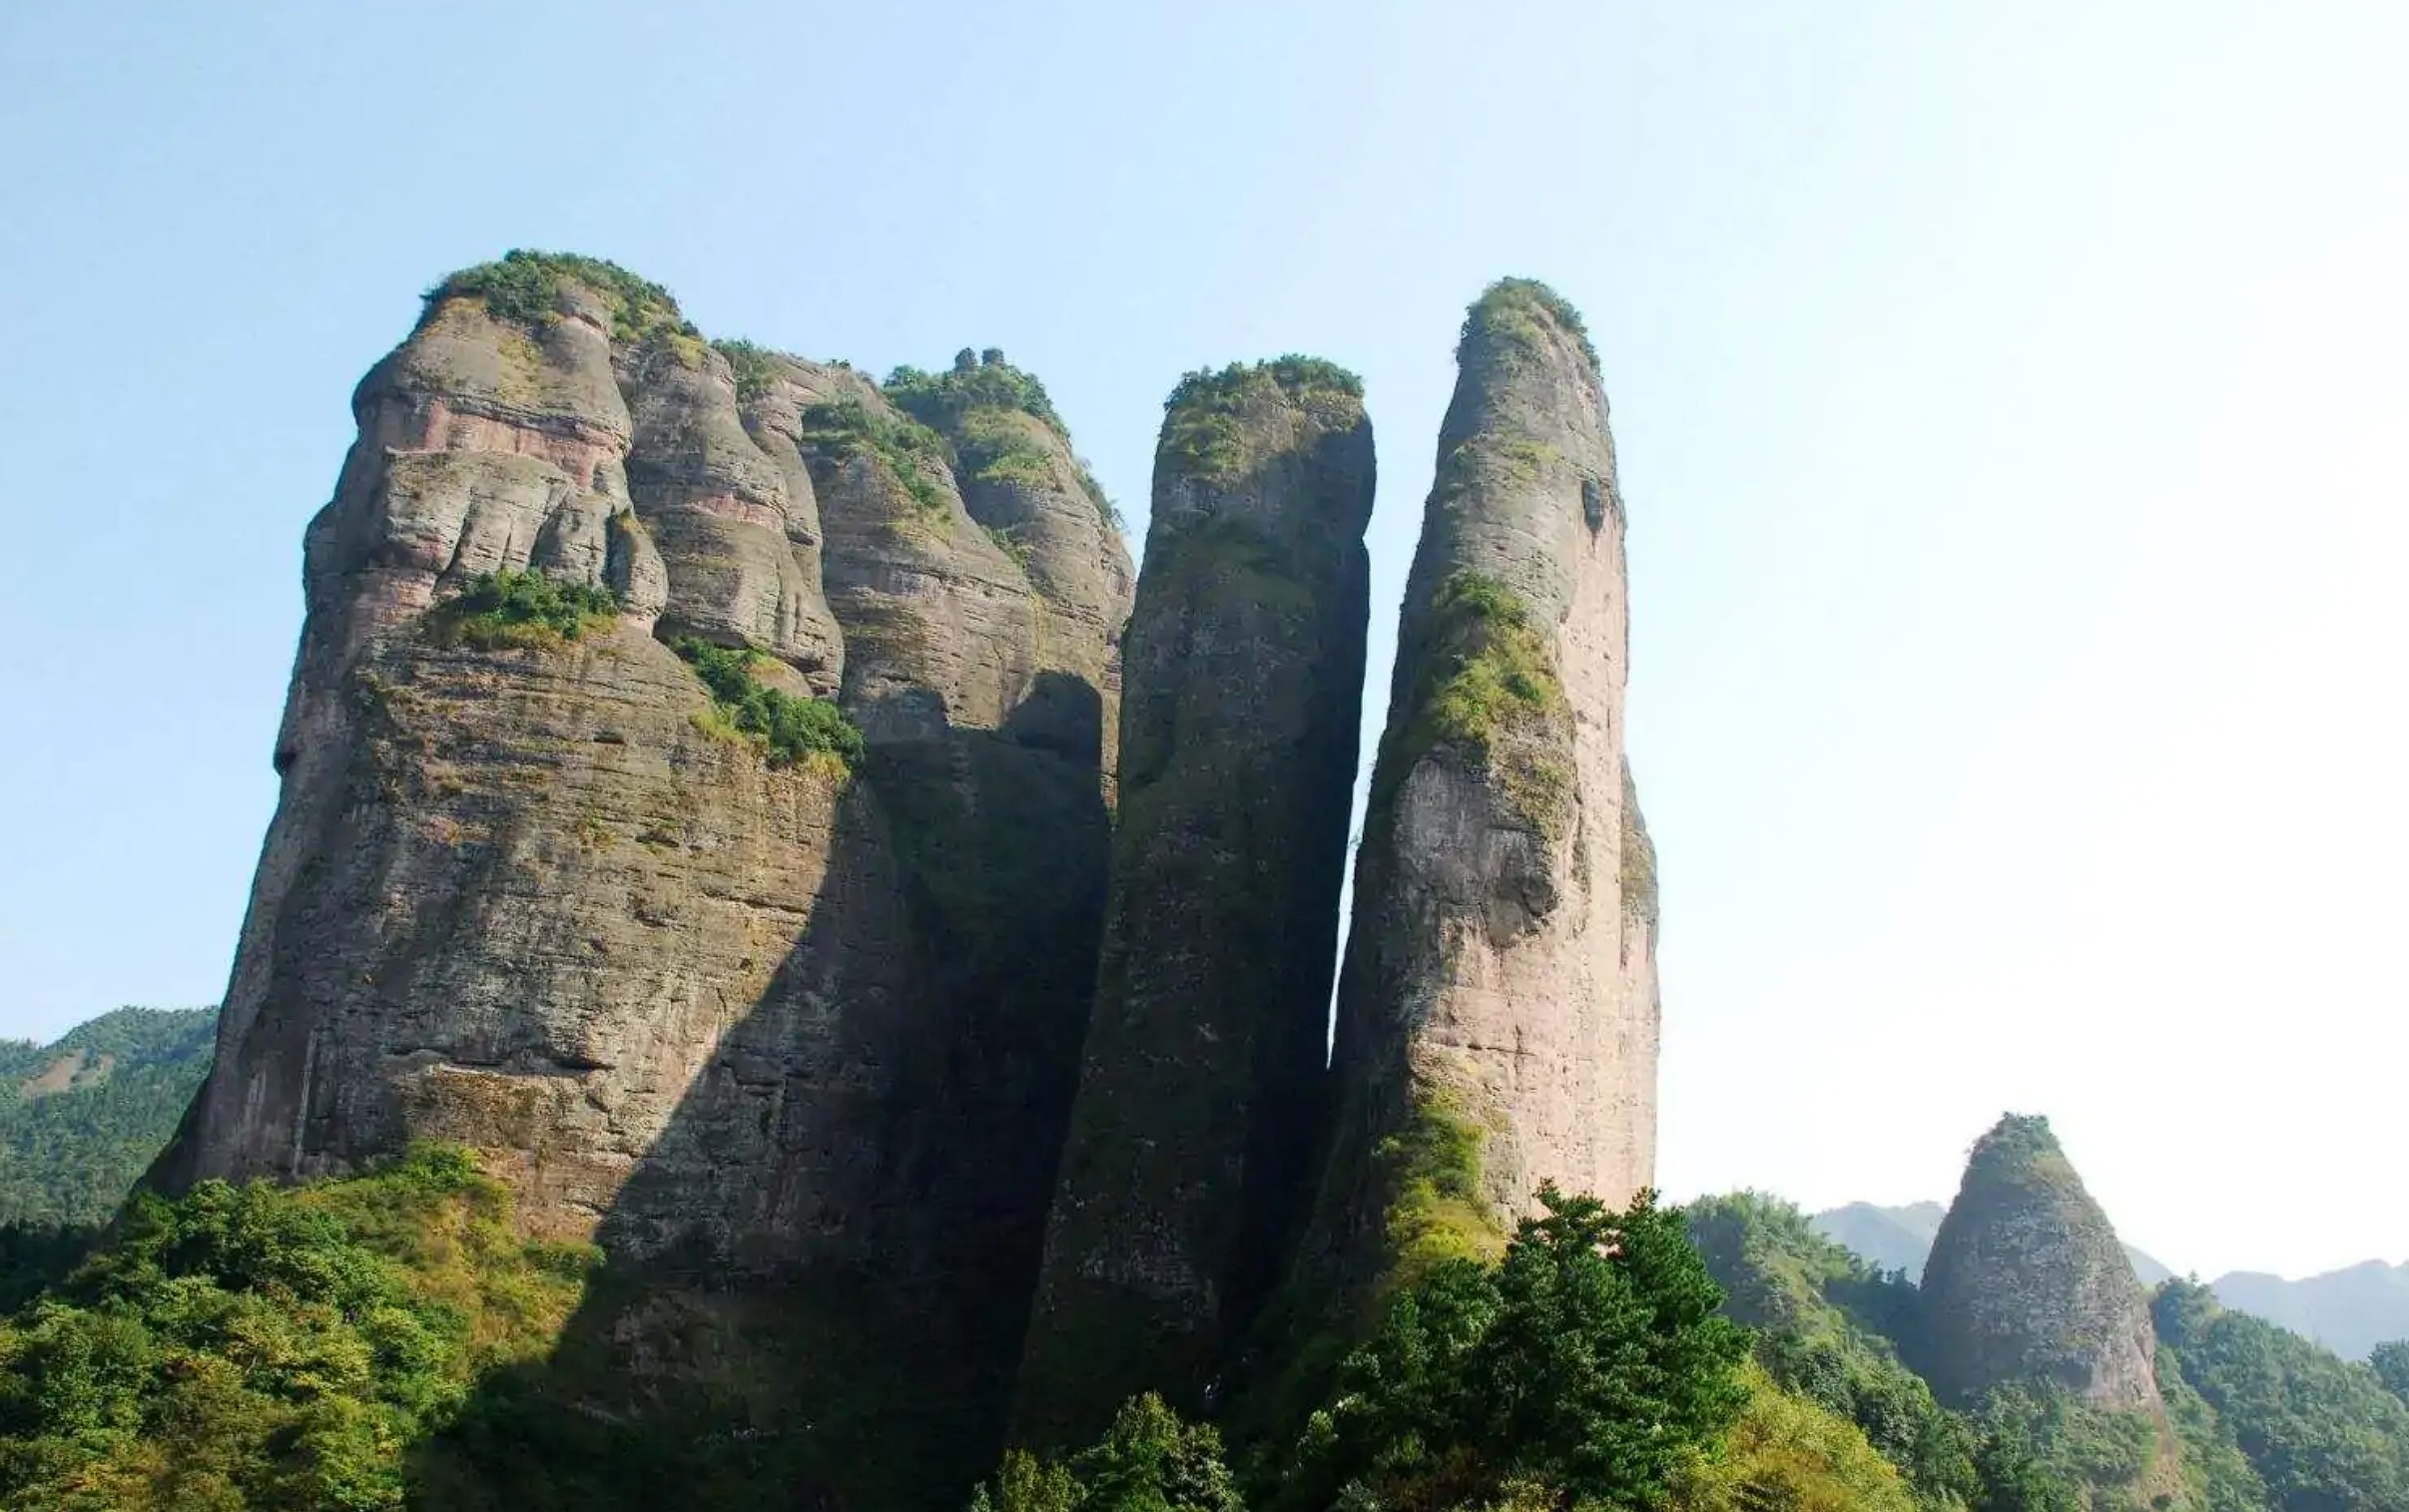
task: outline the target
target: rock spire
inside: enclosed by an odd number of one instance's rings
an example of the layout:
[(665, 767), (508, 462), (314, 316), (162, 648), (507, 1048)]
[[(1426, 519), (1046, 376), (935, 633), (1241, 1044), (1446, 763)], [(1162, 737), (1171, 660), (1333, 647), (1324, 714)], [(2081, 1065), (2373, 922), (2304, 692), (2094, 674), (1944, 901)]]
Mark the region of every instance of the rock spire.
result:
[(1190, 375), (1169, 400), (1157, 454), (1151, 528), (1125, 651), (1118, 817), (1099, 982), (1021, 1380), (1020, 1432), (1032, 1440), (1080, 1441), (1098, 1430), (1125, 1396), (1152, 1388), (1198, 1411), (1228, 1342), (1245, 1328), (1277, 1275), (1307, 1188), (1318, 1128), (1339, 899), (1356, 760), (1368, 611), (1365, 545), (1375, 483), (1372, 434), (1353, 375), (1317, 359), (1290, 358)]
[(1340, 1104), (1309, 1240), (1291, 1288), (1291, 1322), (1344, 1315), (1439, 1258), (1493, 1251), (1544, 1182), (1620, 1204), (1653, 1179), (1657, 1026), (1654, 863), (1622, 753), (1626, 623), (1622, 504), (1596, 359), (1573, 309), (1540, 283), (1508, 278), (1470, 307), (1458, 351), (1460, 371), (1402, 613), (1397, 668), (1357, 866), (1353, 921), (1340, 990), (1334, 1072)]

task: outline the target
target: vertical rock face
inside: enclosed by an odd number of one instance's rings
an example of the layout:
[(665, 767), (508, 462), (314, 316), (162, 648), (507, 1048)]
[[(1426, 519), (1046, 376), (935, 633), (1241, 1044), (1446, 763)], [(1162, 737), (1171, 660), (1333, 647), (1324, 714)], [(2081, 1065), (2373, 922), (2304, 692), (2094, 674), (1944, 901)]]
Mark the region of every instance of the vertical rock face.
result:
[(1364, 1298), (1438, 1258), (1492, 1249), (1546, 1181), (1618, 1204), (1652, 1179), (1657, 1045), (1653, 862), (1622, 759), (1626, 627), (1622, 512), (1597, 365), (1574, 312), (1540, 284), (1506, 279), (1471, 307), (1459, 349), (1460, 380), (1441, 435), (1438, 470), (1406, 596), (1389, 721), (1376, 770), (1356, 879), (1355, 914), (1340, 995), (1334, 1070), (1342, 1102), (1294, 1305), (1312, 1317)]
[(1083, 1441), (1133, 1392), (1159, 1388), (1193, 1411), (1274, 1279), (1297, 1218), (1318, 1129), (1335, 929), (1356, 757), (1368, 608), (1365, 546), (1376, 476), (1372, 436), (1355, 377), (1318, 360), (1286, 359), (1191, 376), (1171, 398), (1156, 461), (1151, 531), (1126, 647), (1118, 821), (1099, 984), (1020, 1382), (1019, 1434), (1034, 1441)]
[(1922, 1286), (1930, 1377), (1945, 1399), (1967, 1402), (1996, 1386), (2016, 1384), (2057, 1386), (2106, 1411), (2163, 1411), (2155, 1378), (2153, 1334), (2146, 1297), (2106, 1216), (2089, 1195), (2044, 1118), (2008, 1116), (1976, 1144), (1961, 1188), (1930, 1251)]
[[(342, 1172), (420, 1135), (462, 1141), (520, 1189), (520, 1211), (544, 1235), (599, 1238), (618, 1258), (696, 1257), (749, 1275), (838, 1265), (916, 1295), (998, 1381), (1017, 1347), (1091, 994), (1108, 856), (1099, 718), (1128, 594), (1127, 556), (1107, 518), (1083, 498), (1087, 577), (1063, 588), (981, 528), (964, 506), (946, 445), (850, 370), (701, 340), (659, 287), (589, 259), (513, 255), (439, 287), (418, 327), (358, 388), (359, 438), (306, 538), (306, 619), (276, 758), (285, 784), (260, 865), (210, 1076), (155, 1181)], [(778, 766), (730, 733), (695, 671), (664, 642), (683, 635), (753, 650), (756, 679), (794, 695), (835, 695), (869, 741), (859, 761)], [(550, 646), (483, 648), (438, 634), (446, 600), (484, 573), (523, 570), (615, 591), (620, 613)]]

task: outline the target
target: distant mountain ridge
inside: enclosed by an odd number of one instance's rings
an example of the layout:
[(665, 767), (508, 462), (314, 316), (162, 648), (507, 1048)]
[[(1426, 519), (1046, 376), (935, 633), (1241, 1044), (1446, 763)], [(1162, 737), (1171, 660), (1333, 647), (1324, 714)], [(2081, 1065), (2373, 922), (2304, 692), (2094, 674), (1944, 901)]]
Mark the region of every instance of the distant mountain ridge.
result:
[(126, 1007), (81, 1024), (47, 1046), (28, 1041), (0, 1041), (0, 1226), (53, 1227), (101, 1224), (111, 1218), (140, 1174), (167, 1142), (212, 1063), (217, 1010)]
[[(2409, 1265), (2373, 1260), (2296, 1281), (2254, 1271), (2232, 1271), (2209, 1284), (2224, 1306), (2274, 1322), (2351, 1359), (2364, 1359), (2375, 1344), (2409, 1336)], [(1940, 1204), (1927, 1202), (1891, 1207), (1856, 1202), (1812, 1217), (1816, 1231), (1885, 1270), (1901, 1270), (1918, 1283), (1945, 1210)], [(2153, 1287), (2177, 1273), (2170, 1267), (2128, 1245), (2125, 1250), (2142, 1284)]]

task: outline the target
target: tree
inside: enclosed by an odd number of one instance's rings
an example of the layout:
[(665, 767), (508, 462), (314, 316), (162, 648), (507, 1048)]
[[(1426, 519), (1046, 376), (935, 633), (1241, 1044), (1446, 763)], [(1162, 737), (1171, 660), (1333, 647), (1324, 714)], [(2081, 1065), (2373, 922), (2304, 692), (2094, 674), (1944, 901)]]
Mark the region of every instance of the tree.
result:
[(2409, 1340), (2395, 1340), (2376, 1345), (2370, 1352), (2369, 1362), (2386, 1388), (2409, 1405)]
[(1021, 1450), (1007, 1453), (995, 1478), (975, 1491), (969, 1512), (1245, 1512), (1224, 1460), (1218, 1432), (1209, 1425), (1186, 1423), (1152, 1392), (1125, 1402), (1100, 1441), (1063, 1462), (1043, 1461)]
[(1339, 1396), (1310, 1424), (1281, 1497), (1295, 1507), (1469, 1506), (1506, 1499), (1547, 1505), (1637, 1509), (1657, 1504), (1683, 1465), (1727, 1431), (1748, 1398), (1737, 1372), (1748, 1348), (1743, 1330), (1716, 1313), (1723, 1296), (1687, 1238), (1682, 1217), (1643, 1192), (1625, 1213), (1546, 1187), (1539, 1195), (1546, 1216), (1522, 1221), (1500, 1265), (1488, 1268), (1466, 1260), (1444, 1263), (1394, 1304), (1377, 1335), (1342, 1366)]

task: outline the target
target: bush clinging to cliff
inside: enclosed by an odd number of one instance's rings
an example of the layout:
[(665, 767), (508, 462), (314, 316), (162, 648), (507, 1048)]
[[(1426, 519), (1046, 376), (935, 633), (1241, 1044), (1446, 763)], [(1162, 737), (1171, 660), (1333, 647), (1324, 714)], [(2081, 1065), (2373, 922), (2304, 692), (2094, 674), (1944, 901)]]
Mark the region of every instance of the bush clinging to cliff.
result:
[(1542, 835), (1555, 835), (1563, 818), (1571, 779), (1561, 754), (1546, 741), (1507, 742), (1513, 732), (1564, 724), (1569, 707), (1544, 638), (1529, 623), (1525, 604), (1502, 583), (1477, 572), (1461, 571), (1440, 584), (1411, 655), (1421, 674), (1409, 704), (1412, 715), (1392, 730), (1393, 749), (1383, 753), (1372, 797), (1377, 810), (1425, 753), (1444, 747), (1492, 766), (1504, 794)]
[(739, 738), (758, 745), (774, 767), (813, 763), (815, 758), (833, 758), (847, 769), (863, 755), (863, 737), (832, 701), (797, 697), (761, 684), (754, 672), (759, 653), (723, 647), (689, 636), (674, 643), (673, 649), (694, 668), (713, 696), (715, 715)]
[(429, 621), (436, 639), (446, 644), (464, 644), (487, 650), (504, 648), (554, 650), (589, 633), (607, 630), (621, 609), (619, 601), (609, 588), (557, 579), (540, 571), (500, 571), (478, 575), (458, 596), (437, 607)]

